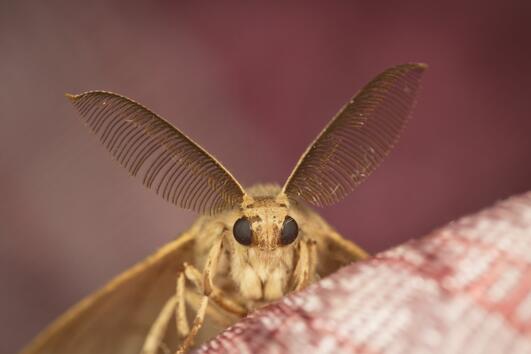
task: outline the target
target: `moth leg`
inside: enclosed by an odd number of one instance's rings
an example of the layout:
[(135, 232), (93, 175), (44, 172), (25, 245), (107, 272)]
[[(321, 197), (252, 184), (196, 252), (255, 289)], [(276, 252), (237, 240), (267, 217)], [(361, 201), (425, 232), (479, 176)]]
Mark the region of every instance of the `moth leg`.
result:
[(217, 305), (228, 312), (240, 316), (246, 315), (247, 311), (244, 307), (235, 301), (228, 295), (216, 286), (213, 282), (211, 275), (215, 273), (215, 262), (210, 262), (210, 255), (206, 265), (205, 270), (202, 275), (198, 269), (191, 265), (185, 263), (185, 270), (186, 278), (192, 282), (198, 291), (207, 296)]
[(177, 304), (175, 309), (176, 325), (177, 331), (179, 336), (184, 337), (189, 334), (190, 330), (186, 313), (185, 282), (185, 272), (180, 272), (178, 278), (177, 277), (176, 294)]
[[(177, 333), (180, 338), (184, 338), (180, 345), (177, 353), (184, 353), (193, 345), (193, 341), (203, 324), (206, 313), (209, 312), (209, 317), (226, 327), (233, 322), (227, 320), (227, 316), (220, 313), (220, 311), (208, 306), (208, 297), (193, 291), (187, 291), (185, 280), (190, 280), (196, 287), (201, 285), (200, 282), (201, 277), (198, 271), (193, 266), (184, 263), (185, 270), (179, 274), (177, 281), (176, 292), (176, 297), (177, 301), (175, 310)], [(186, 314), (186, 303), (197, 311), (191, 330)]]
[(216, 304), (230, 313), (235, 314), (239, 316), (243, 316), (247, 314), (247, 309), (235, 301), (222, 290), (214, 284), (213, 280), (215, 275), (223, 245), (223, 238), (220, 237), (209, 252), (203, 273), (203, 290), (204, 294), (210, 297)]
[(203, 273), (201, 275), (201, 272), (191, 265), (185, 263), (185, 272), (186, 276), (202, 294), (206, 295), (217, 305), (228, 312), (239, 316), (243, 316), (247, 314), (247, 309), (234, 300), (222, 290), (214, 284), (213, 280), (216, 272), (223, 245), (223, 239), (221, 236), (211, 248), (208, 254)]
[(297, 291), (303, 289), (315, 280), (317, 276), (316, 271), (317, 256), (316, 243), (314, 240), (307, 240), (300, 243), (299, 253), (299, 257), (295, 268), (294, 275), (294, 290)]
[[(178, 301), (176, 305), (176, 318), (178, 335), (184, 338), (175, 354), (185, 353), (192, 345), (197, 334), (203, 325), (205, 314), (207, 310), (210, 297), (204, 291), (203, 278), (200, 272), (192, 265), (185, 263), (183, 272), (179, 274), (177, 282), (176, 295)], [(200, 306), (196, 314), (191, 328), (190, 329), (186, 315), (185, 296), (185, 278), (189, 280), (193, 285), (202, 295)]]
[(203, 324), (205, 315), (209, 300), (208, 296), (203, 296), (201, 303), (193, 323), (191, 328), (184, 340), (180, 345), (175, 354), (182, 354), (186, 352), (193, 344), (194, 339), (197, 334), (201, 328)]
[[(225, 328), (231, 325), (239, 319), (239, 316), (229, 313), (223, 309), (218, 306), (210, 306), (210, 301), (206, 313), (205, 317), (212, 319), (212, 321)], [(204, 295), (200, 294), (196, 291), (186, 288), (186, 301), (188, 305), (195, 309), (199, 308)]]
[[(183, 353), (190, 348), (193, 344), (194, 339), (203, 324), (208, 305), (209, 299), (215, 302), (218, 306), (227, 311), (241, 316), (247, 312), (245, 308), (233, 300), (220, 289), (213, 284), (213, 279), (219, 259), (222, 248), (222, 239), (220, 238), (210, 250), (208, 256), (203, 274), (193, 265), (186, 263), (184, 265), (184, 271), (178, 276), (176, 291), (176, 298), (179, 299), (176, 305), (176, 318), (178, 335), (185, 338), (176, 353)], [(202, 299), (191, 328), (190, 328), (186, 317), (185, 296), (185, 279), (189, 280), (199, 293), (203, 295)]]
[(177, 298), (173, 295), (166, 303), (156, 319), (152, 325), (146, 338), (141, 351), (141, 354), (156, 354), (158, 350), (161, 345), (163, 339), (169, 322), (174, 312), (174, 308), (176, 307), (177, 303)]

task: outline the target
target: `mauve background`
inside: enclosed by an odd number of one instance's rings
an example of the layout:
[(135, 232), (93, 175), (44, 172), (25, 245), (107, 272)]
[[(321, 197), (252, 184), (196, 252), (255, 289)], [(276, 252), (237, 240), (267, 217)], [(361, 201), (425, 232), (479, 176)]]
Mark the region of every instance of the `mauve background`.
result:
[(126, 174), (88, 132), (62, 93), (98, 89), (115, 91), (140, 101), (177, 125), (220, 159), (245, 185), (265, 181), (283, 182), (303, 150), (340, 106), (364, 84), (383, 69), (399, 63), (421, 61), (429, 64), (414, 117), (395, 151), (379, 170), (347, 200), (321, 212), (339, 231), (373, 253), (425, 233), (465, 213), (472, 212), (508, 196), (528, 190), (531, 184), (531, 123), (530, 114), (531, 10), (530, 1), (451, 2), (329, 2), (295, 4), (167, 1), (136, 2), (12, 1), (0, 1), (0, 105), (2, 125), (0, 132), (0, 284), (0, 353), (13, 353), (67, 307), (176, 236), (189, 225), (195, 215), (171, 206)]

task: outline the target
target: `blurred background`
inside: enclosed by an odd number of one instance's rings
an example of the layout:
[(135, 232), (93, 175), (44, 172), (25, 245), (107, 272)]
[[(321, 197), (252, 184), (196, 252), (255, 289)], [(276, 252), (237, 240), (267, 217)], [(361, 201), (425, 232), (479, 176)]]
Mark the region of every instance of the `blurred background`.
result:
[(460, 216), (531, 188), (531, 86), (531, 6), (529, 1), (435, 2), (324, 1), (309, 3), (152, 1), (144, 2), (108, 1), (0, 1), (0, 285), (0, 353), (13, 353), (65, 309), (185, 230), (196, 216), (165, 202), (120, 168), (84, 126), (62, 93), (99, 89), (114, 91), (139, 101), (165, 117), (219, 158), (245, 186), (259, 182), (284, 182), (301, 153), (344, 102), (373, 77), (389, 66), (407, 62), (425, 62), (429, 64), (413, 119), (390, 157), (358, 190), (340, 204), (320, 211), (341, 233), (373, 253), (424, 234)]

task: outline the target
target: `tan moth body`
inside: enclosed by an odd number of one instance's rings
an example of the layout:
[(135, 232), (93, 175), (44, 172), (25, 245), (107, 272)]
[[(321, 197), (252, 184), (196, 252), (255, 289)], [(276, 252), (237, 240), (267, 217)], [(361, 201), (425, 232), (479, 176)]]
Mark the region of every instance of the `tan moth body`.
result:
[(411, 111), (425, 64), (406, 64), (391, 68), (376, 77), (340, 110), (303, 155), (283, 187), (276, 185), (257, 185), (246, 189), (212, 156), (170, 124), (146, 108), (125, 97), (102, 91), (94, 91), (68, 97), (84, 118), (86, 123), (119, 162), (133, 174), (142, 176), (143, 183), (169, 201), (181, 207), (194, 210), (202, 214), (187, 232), (152, 256), (115, 279), (104, 288), (72, 308), (38, 336), (22, 353), (114, 353), (140, 353), (183, 352), (203, 341), (256, 308), (302, 288), (348, 263), (367, 257), (361, 249), (335, 232), (319, 215), (307, 207), (305, 203), (321, 206), (333, 204), (347, 195), (372, 172), (393, 147)]
[[(367, 254), (353, 244), (346, 250), (344, 244), (349, 242), (344, 240), (312, 210), (299, 203), (295, 203), (277, 198), (281, 187), (273, 185), (258, 185), (248, 189), (249, 203), (242, 214), (252, 221), (256, 236), (256, 247), (248, 247), (235, 242), (232, 232), (233, 221), (241, 218), (241, 211), (231, 211), (215, 216), (203, 216), (195, 224), (193, 229), (197, 239), (196, 256), (197, 264), (200, 270), (206, 264), (209, 250), (219, 241), (224, 252), (220, 256), (217, 275), (220, 284), (224, 280), (230, 280), (228, 288), (232, 293), (231, 298), (240, 298), (248, 311), (266, 302), (277, 299), (297, 287), (303, 287), (313, 280), (319, 274), (324, 275), (355, 258), (363, 258)], [(278, 233), (287, 214), (306, 227), (301, 227), (297, 241), (287, 246), (278, 245)], [(307, 275), (303, 274), (302, 265), (295, 269), (301, 255), (301, 247), (315, 260), (304, 262), (310, 268), (320, 267), (318, 272), (308, 270)], [(345, 249), (342, 254), (336, 254), (337, 261), (327, 255), (329, 249)], [(327, 262), (317, 262), (317, 259), (327, 259)], [(236, 286), (235, 290), (229, 287)]]

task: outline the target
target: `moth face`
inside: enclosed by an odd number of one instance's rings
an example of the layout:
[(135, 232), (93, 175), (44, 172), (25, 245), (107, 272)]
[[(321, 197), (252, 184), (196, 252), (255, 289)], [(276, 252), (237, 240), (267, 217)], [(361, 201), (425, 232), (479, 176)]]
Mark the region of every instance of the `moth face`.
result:
[(241, 217), (235, 221), (233, 229), (233, 238), (241, 245), (251, 247), (255, 247), (262, 250), (273, 250), (279, 247), (285, 247), (293, 244), (297, 238), (299, 229), (296, 221), (289, 214), (289, 208), (286, 203), (280, 202), (277, 198), (267, 197), (255, 198), (243, 208)]

